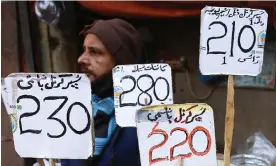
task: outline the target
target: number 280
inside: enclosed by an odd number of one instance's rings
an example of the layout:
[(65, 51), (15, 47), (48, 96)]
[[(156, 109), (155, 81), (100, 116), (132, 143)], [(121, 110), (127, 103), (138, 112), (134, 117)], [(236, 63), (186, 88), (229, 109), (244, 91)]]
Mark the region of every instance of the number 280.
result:
[[(158, 77), (154, 82), (154, 80), (152, 76), (148, 74), (144, 74), (140, 76), (139, 76), (137, 80), (136, 82), (136, 80), (133, 76), (127, 75), (121, 78), (121, 82), (126, 79), (130, 79), (133, 83), (133, 87), (131, 89), (123, 91), (120, 95), (120, 107), (131, 106), (137, 106), (137, 104), (140, 106), (151, 105), (153, 101), (152, 96), (147, 92), (150, 91), (153, 87), (153, 94), (155, 98), (159, 101), (164, 101), (169, 97), (170, 91), (169, 83), (166, 78), (162, 77)], [(137, 102), (133, 103), (123, 103), (122, 100), (122, 96), (133, 91), (135, 89), (136, 85), (141, 92), (138, 96)], [(156, 92), (156, 87), (155, 87), (158, 81), (160, 81), (163, 80), (166, 84), (166, 95), (163, 99), (158, 96)], [(145, 90), (141, 89), (140, 85), (139, 84), (139, 80), (142, 78), (149, 78), (151, 83), (149, 87), (146, 89)], [(142, 94), (146, 94), (149, 98), (149, 100), (147, 104), (144, 104), (140, 102), (140, 98)]]

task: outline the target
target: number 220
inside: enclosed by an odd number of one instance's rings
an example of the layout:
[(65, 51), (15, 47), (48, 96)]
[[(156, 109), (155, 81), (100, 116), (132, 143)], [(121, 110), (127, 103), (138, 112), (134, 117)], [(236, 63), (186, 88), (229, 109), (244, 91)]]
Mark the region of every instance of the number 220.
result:
[[(183, 159), (188, 158), (190, 158), (192, 155), (193, 154), (197, 156), (203, 156), (207, 154), (210, 151), (211, 147), (211, 136), (208, 130), (205, 128), (201, 126), (198, 126), (193, 129), (190, 134), (188, 133), (187, 129), (179, 127), (176, 127), (171, 130), (170, 135), (177, 131), (180, 131), (185, 133), (185, 140), (175, 145), (170, 148), (170, 159), (168, 156), (155, 158), (153, 160), (152, 155), (154, 150), (161, 147), (167, 142), (169, 137), (167, 133), (164, 130), (160, 129), (156, 129), (159, 123), (160, 122), (157, 122), (150, 133), (149, 132), (148, 138), (155, 134), (161, 134), (164, 138), (164, 140), (160, 143), (151, 147), (149, 150), (149, 163), (150, 165), (154, 164), (158, 162), (170, 160), (170, 161), (175, 160), (179, 158)], [(197, 131), (201, 131), (206, 135), (207, 139), (207, 145), (204, 151), (202, 152), (197, 152), (193, 146), (193, 137)], [(174, 154), (174, 150), (175, 148), (183, 145), (188, 142), (188, 143), (191, 152), (187, 154), (180, 154), (176, 156)]]

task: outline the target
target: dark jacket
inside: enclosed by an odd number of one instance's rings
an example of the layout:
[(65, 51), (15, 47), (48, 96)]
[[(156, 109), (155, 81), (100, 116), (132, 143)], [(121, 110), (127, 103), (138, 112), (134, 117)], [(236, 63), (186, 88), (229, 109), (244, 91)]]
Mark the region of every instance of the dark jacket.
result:
[(69, 159), (61, 161), (62, 166), (140, 166), (140, 158), (138, 144), (137, 132), (136, 128), (117, 128), (112, 139), (105, 149), (101, 156), (95, 159), (81, 160), (69, 160)]

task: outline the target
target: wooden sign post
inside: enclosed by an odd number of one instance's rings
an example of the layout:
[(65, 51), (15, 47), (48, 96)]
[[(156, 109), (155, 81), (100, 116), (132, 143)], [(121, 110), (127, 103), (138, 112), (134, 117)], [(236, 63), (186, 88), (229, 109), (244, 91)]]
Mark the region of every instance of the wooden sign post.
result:
[(171, 73), (171, 69), (169, 65), (161, 63), (157, 63), (155, 64), (120, 65), (113, 68), (113, 74), (114, 98), (114, 102), (116, 114), (116, 121), (119, 126), (124, 127), (136, 127), (135, 119), (135, 115), (136, 111), (144, 106), (148, 105), (165, 104), (173, 104), (172, 78)]
[(55, 159), (86, 159), (93, 154), (93, 145), (91, 124), (93, 124), (91, 101), (91, 84), (89, 80), (84, 74), (68, 73), (14, 73), (2, 80), (2, 96), (7, 112), (11, 119), (14, 144), (15, 149), (19, 156), (25, 158), (37, 158), (38, 166), (44, 166), (43, 158), (50, 158), (49, 162), (50, 166), (56, 166)]
[(41, 166), (45, 166), (43, 159), (38, 158), (37, 161), (38, 165)]
[(53, 159), (49, 159), (49, 165), (51, 166), (55, 166), (56, 164), (55, 160)]
[(216, 157), (216, 147), (213, 112), (212, 108), (208, 104), (194, 103), (188, 104), (172, 104), (160, 105), (144, 107), (136, 112), (136, 117), (137, 129), (139, 144), (140, 157), (142, 166), (166, 166), (170, 165), (181, 166), (193, 166), (198, 165), (211, 166), (215, 166), (217, 162)]
[(180, 157), (180, 159), (178, 159), (178, 165), (176, 166), (185, 166), (183, 165), (183, 161)]
[(234, 124), (234, 116), (235, 112), (234, 105), (234, 75), (240, 75), (257, 76), (262, 70), (263, 57), (266, 34), (268, 14), (263, 10), (244, 8), (236, 8), (214, 7), (207, 6), (201, 10), (200, 51), (200, 59), (199, 57), (200, 70), (203, 75), (228, 75), (227, 98), (225, 124), (225, 136), (224, 134), (225, 145), (224, 154), (225, 166), (230, 166), (230, 157)]
[(225, 131), (224, 140), (225, 144), (224, 149), (224, 156), (225, 166), (230, 166), (230, 157), (232, 144), (232, 140), (234, 124), (234, 116), (235, 112), (234, 101), (234, 78), (231, 74), (230, 76), (228, 76), (227, 95), (226, 107), (225, 126)]

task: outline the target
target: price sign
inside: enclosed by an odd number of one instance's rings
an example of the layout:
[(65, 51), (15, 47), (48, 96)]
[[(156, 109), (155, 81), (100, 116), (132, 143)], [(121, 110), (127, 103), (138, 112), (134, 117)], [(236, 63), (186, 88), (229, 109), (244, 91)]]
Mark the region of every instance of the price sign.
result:
[(49, 73), (45, 74), (41, 73), (37, 74), (19, 73), (8, 75), (2, 82), (2, 96), (8, 113), (11, 119), (14, 142), (16, 152), (22, 157), (43, 158), (80, 159), (86, 159), (93, 154), (93, 145), (91, 123), (93, 125), (91, 99), (91, 86), (90, 82), (86, 76), (82, 74), (73, 74)]
[(157, 106), (145, 107), (137, 111), (136, 118), (137, 127), (139, 143), (139, 147), (142, 166), (160, 166), (177, 165), (179, 159), (182, 159), (182, 163), (186, 166), (217, 166), (216, 153), (216, 145), (214, 125), (213, 110), (208, 104), (197, 104), (161, 105)]
[(126, 127), (130, 126), (134, 127), (136, 126), (135, 119), (135, 115), (136, 111), (142, 107), (147, 105), (166, 104), (173, 104), (173, 99), (172, 84), (171, 69), (168, 64), (142, 64), (140, 65), (124, 65), (116, 66), (113, 70), (114, 96), (114, 102), (116, 114), (116, 118), (117, 124), (122, 127)]
[(203, 8), (201, 12), (201, 24), (200, 47), (200, 61), (199, 59), (201, 73), (205, 75), (215, 75), (219, 74), (232, 75), (243, 75), (256, 76), (261, 72), (263, 60), (264, 48), (266, 36), (267, 22), (268, 16), (265, 10), (252, 9), (248, 8), (237, 8), (215, 7), (206, 6), (208, 7)]

